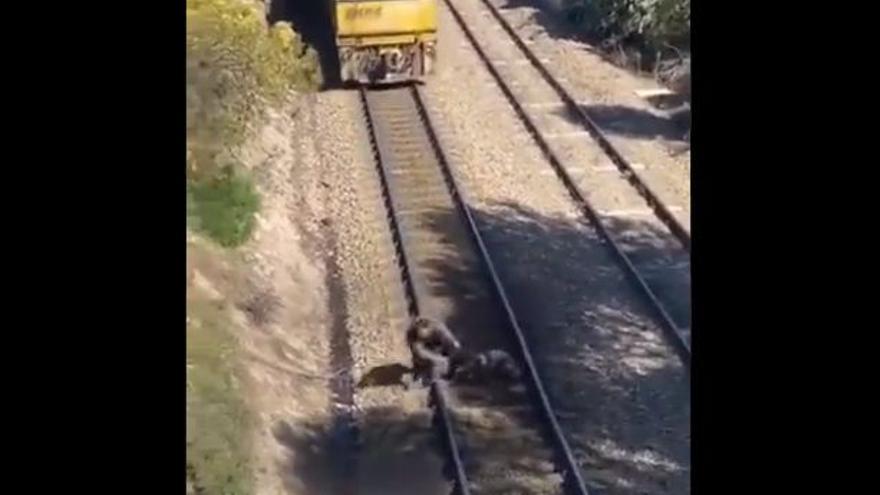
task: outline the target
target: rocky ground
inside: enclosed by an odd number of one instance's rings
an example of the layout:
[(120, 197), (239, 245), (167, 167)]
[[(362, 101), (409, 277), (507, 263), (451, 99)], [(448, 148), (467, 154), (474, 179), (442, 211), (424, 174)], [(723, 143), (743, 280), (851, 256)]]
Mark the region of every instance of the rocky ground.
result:
[(583, 226), (581, 217), (536, 147), (473, 52), (445, 8), (441, 10), (441, 42), (438, 72), (427, 86), (427, 102), (486, 237), (538, 359), (540, 369), (562, 414), (561, 418), (582, 461), (586, 478), (601, 493), (687, 493), (689, 489), (689, 389), (687, 374), (636, 293), (592, 230)]
[[(367, 143), (356, 92), (328, 91), (302, 98), (292, 108), (274, 115), (271, 123), (262, 132), (258, 144), (247, 148), (243, 161), (252, 165), (264, 198), (255, 236), (244, 250), (246, 281), (237, 290), (239, 332), (251, 403), (257, 417), (254, 445), (257, 494), (305, 494), (342, 492), (357, 486), (357, 493), (443, 493), (442, 460), (436, 452), (424, 390), (405, 391), (396, 370), (411, 363), (404, 337), (406, 314), (374, 165)], [(344, 423), (352, 417), (353, 429)]]
[[(690, 144), (683, 140), (690, 123), (690, 113), (670, 117), (666, 112), (635, 94), (636, 90), (660, 88), (658, 83), (649, 77), (637, 75), (630, 71), (607, 62), (599, 52), (587, 43), (552, 10), (537, 0), (514, 2), (507, 0), (491, 0), (518, 35), (530, 42), (529, 48), (539, 57), (544, 59), (554, 77), (563, 80), (563, 85), (602, 128), (614, 144), (630, 162), (644, 165), (644, 171), (639, 171), (665, 203), (680, 206), (685, 210), (681, 217), (683, 224), (690, 226)], [(477, 12), (489, 12), (480, 2), (467, 3), (455, 0), (455, 5)], [(497, 37), (507, 37), (506, 33), (497, 29)], [(493, 18), (485, 18), (489, 24), (498, 22)]]
[[(330, 493), (357, 485), (359, 493), (446, 493), (424, 391), (407, 391), (400, 385), (400, 366), (411, 362), (403, 333), (406, 314), (379, 188), (356, 91), (331, 90), (303, 97), (275, 114), (241, 156), (254, 172), (264, 199), (254, 238), (235, 254), (220, 256), (196, 236), (189, 236), (189, 292), (219, 303), (230, 316), (238, 342), (249, 406), (254, 412), (256, 493), (261, 495)], [(445, 8), (441, 8), (440, 61), (425, 89), (426, 102), (485, 237), (537, 359), (537, 363), (591, 487), (598, 493), (689, 493), (689, 386), (687, 373), (621, 271), (579, 213)], [(595, 111), (641, 116), (653, 113), (631, 90), (644, 88), (643, 81), (607, 64), (581, 44), (553, 34), (547, 19), (525, 5), (507, 9), (517, 29), (535, 40), (534, 47)], [(669, 143), (678, 139), (668, 132), (620, 129), (620, 117), (603, 122), (612, 137), (632, 161), (643, 163), (665, 198), (689, 206), (689, 154), (670, 154)], [(340, 449), (358, 453), (350, 457), (337, 455)]]

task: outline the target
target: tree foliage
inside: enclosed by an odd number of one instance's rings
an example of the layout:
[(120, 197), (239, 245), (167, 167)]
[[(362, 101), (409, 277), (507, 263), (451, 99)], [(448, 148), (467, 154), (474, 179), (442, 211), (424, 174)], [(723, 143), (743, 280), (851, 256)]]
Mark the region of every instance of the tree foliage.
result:
[(643, 49), (650, 51), (674, 50), (687, 51), (690, 41), (690, 0), (570, 0), (569, 5), (570, 18), (585, 28), (590, 34), (613, 43), (625, 43), (641, 45)]
[(247, 134), (248, 123), (260, 116), (267, 103), (279, 102), (290, 90), (306, 90), (316, 88), (321, 78), (315, 52), (306, 46), (288, 23), (277, 23), (271, 27), (267, 26), (262, 4), (253, 0), (187, 0), (187, 172), (212, 170), (218, 155), (224, 150), (242, 143)]

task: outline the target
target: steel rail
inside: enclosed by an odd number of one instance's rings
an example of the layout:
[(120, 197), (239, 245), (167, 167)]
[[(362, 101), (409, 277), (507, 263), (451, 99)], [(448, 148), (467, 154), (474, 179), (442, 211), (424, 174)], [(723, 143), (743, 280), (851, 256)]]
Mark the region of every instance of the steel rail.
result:
[[(374, 124), (373, 115), (367, 94), (368, 90), (362, 87), (359, 92), (376, 160), (376, 164), (380, 178), (386, 210), (406, 296), (410, 316), (420, 315), (420, 298), (412, 278), (413, 274), (406, 254), (405, 243), (401, 234), (400, 224), (395, 203), (394, 185), (388, 180), (389, 174), (384, 161), (391, 155), (386, 143), (378, 137)], [(447, 452), (452, 461), (453, 493), (460, 495), (470, 495), (470, 488), (463, 464), (459, 447), (453, 433), (452, 422), (448, 406), (447, 392), (441, 383), (434, 381), (430, 387), (431, 404), (435, 407), (435, 421), (439, 426)]]
[(691, 236), (631, 164), (617, 149), (611, 142), (591, 116), (577, 102), (571, 95), (558, 81), (509, 24), (497, 8), (490, 0), (481, 0), (500, 24), (503, 29), (544, 79), (554, 90), (566, 106), (569, 111), (576, 115), (583, 126), (617, 167), (628, 181), (646, 201), (658, 217), (670, 230), (686, 250), (690, 253)]
[(473, 216), (462, 193), (462, 189), (456, 179), (437, 134), (434, 130), (420, 88), (415, 86), (412, 91), (435, 152), (437, 156), (450, 193), (466, 222), (469, 231), (479, 251), (479, 257), (485, 269), (485, 273), (495, 295), (502, 306), (508, 323), (514, 334), (517, 345), (527, 369), (531, 389), (537, 397), (540, 410), (548, 427), (559, 456), (565, 466), (565, 471), (561, 473), (570, 492), (580, 495), (590, 495), (576, 461), (555, 414), (536, 367), (527, 342), (513, 310)]
[(632, 282), (648, 301), (651, 308), (659, 320), (664, 331), (684, 363), (689, 366), (691, 359), (691, 349), (681, 330), (648, 283), (640, 274), (631, 260), (616, 241), (602, 220), (601, 216), (589, 201), (571, 176), (505, 81), (469, 28), (458, 10), (450, 0), (444, 0), (457, 22), (502, 91), (547, 159), (575, 202), (583, 211), (617, 259), (624, 267)]

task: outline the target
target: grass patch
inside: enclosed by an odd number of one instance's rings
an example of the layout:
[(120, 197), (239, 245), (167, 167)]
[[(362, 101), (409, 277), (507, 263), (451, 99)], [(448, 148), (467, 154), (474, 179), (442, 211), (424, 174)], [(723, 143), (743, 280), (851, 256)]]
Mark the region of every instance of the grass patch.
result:
[(218, 304), (199, 301), (188, 301), (187, 350), (187, 400), (186, 411), (187, 445), (187, 478), (188, 492), (215, 495), (247, 495), (251, 493), (250, 438), (252, 419), (244, 402), (235, 377), (235, 343), (226, 325), (227, 318)]
[(227, 247), (237, 247), (248, 239), (254, 227), (255, 220), (254, 215), (259, 210), (260, 199), (252, 179), (249, 175), (232, 167), (227, 167), (220, 173), (207, 178), (196, 179), (189, 182), (187, 194), (188, 222), (193, 229), (204, 233), (220, 245)]

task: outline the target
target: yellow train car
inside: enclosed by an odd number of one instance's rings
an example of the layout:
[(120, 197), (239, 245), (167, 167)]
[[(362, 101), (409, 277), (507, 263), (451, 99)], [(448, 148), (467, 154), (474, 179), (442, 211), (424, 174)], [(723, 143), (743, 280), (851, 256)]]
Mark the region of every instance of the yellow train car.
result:
[(432, 72), (435, 58), (437, 31), (437, 0), (330, 0), (334, 2), (333, 22), (340, 66), (340, 75), (343, 82), (384, 83), (421, 79)]

